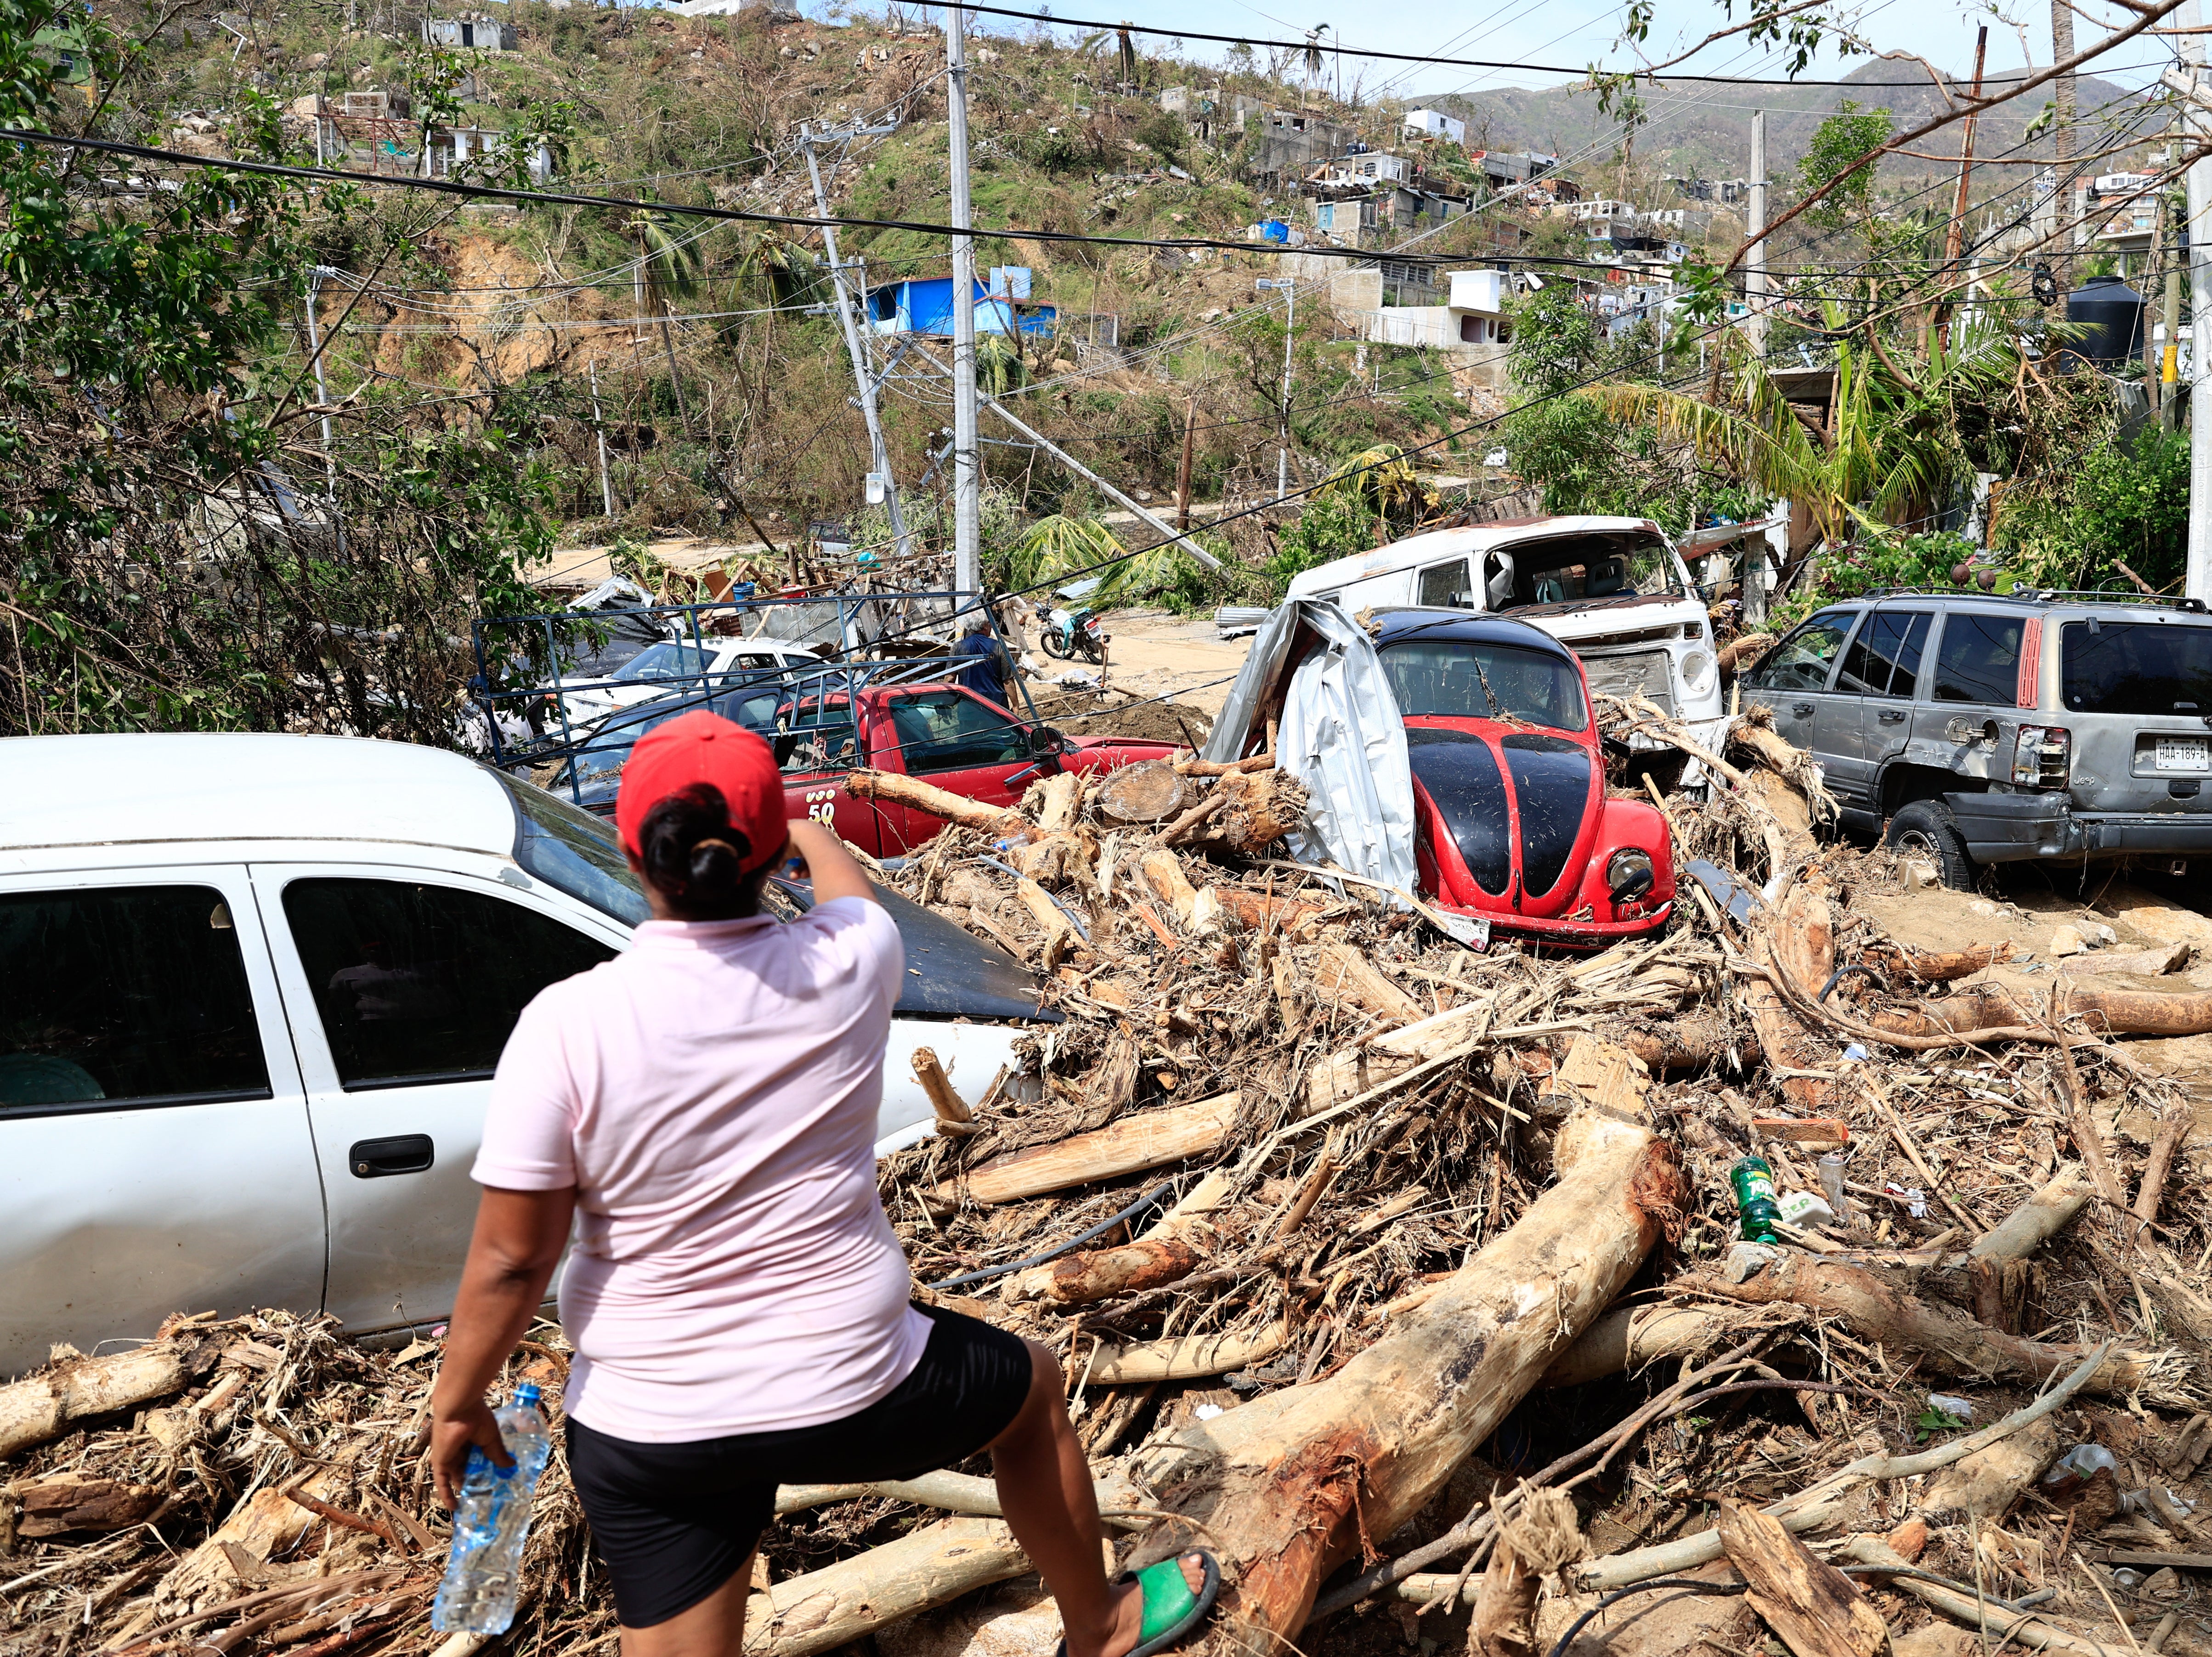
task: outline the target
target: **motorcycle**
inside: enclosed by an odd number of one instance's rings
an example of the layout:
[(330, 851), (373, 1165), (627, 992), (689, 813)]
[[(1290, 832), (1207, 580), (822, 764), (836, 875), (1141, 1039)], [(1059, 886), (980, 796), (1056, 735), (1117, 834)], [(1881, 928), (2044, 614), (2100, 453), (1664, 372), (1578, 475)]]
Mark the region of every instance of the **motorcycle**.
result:
[(1111, 637), (1102, 631), (1099, 616), (1087, 607), (1072, 610), (1056, 608), (1050, 611), (1039, 640), (1048, 654), (1060, 659), (1071, 659), (1079, 654), (1096, 665), (1104, 665), (1105, 646)]

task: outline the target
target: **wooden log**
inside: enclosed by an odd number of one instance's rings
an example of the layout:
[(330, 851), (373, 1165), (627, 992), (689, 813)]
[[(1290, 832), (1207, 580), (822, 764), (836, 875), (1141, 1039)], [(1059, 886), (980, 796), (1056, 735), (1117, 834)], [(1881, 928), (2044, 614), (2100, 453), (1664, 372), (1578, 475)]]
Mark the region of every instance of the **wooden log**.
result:
[(1243, 856), (1260, 856), (1275, 841), (1303, 829), (1308, 817), (1309, 800), (1307, 789), (1287, 772), (1270, 768), (1226, 776), (1217, 785), (1215, 792), (1224, 798), (1224, 809), (1209, 823), (1200, 838), (1206, 844)]
[(2192, 1124), (2191, 1113), (2179, 1111), (2164, 1121), (2149, 1153), (2132, 1211), (2136, 1218), (2146, 1226), (2154, 1223), (2175, 1154)]
[(103, 1532), (121, 1529), (144, 1521), (162, 1503), (163, 1493), (155, 1487), (73, 1472), (64, 1472), (15, 1483), (3, 1491), (18, 1505), (14, 1533), (22, 1539), (35, 1539), (73, 1531)]
[(1684, 1196), (1672, 1154), (1640, 1120), (1641, 1093), (1577, 1112), (1560, 1128), (1554, 1157), (1559, 1177), (1510, 1228), (1475, 1253), (1425, 1305), (1391, 1321), (1383, 1334), (1328, 1377), (1265, 1396), (1184, 1429), (1172, 1455), (1146, 1471), (1164, 1508), (1193, 1522), (1164, 1521), (1139, 1542), (1136, 1560), (1167, 1557), (1199, 1533), (1221, 1555), (1235, 1587), (1222, 1612), (1242, 1648), (1265, 1652), (1297, 1636), (1323, 1575), (1358, 1551), (1363, 1537), (1385, 1537), (1412, 1518), (1528, 1391), (1560, 1347), (1573, 1338), (1635, 1273)]
[[(2060, 990), (2060, 1016), (2081, 1016), (2089, 1028), (2103, 1035), (2179, 1036), (2212, 1032), (2212, 992), (2184, 992), (2130, 988), (2087, 982), (2065, 981)], [(1868, 1021), (1881, 1032), (1925, 1037), (1996, 1027), (2031, 1025), (2042, 1022), (2042, 1009), (2024, 1009), (2014, 997), (1998, 986), (1978, 986), (1943, 999), (1921, 1002), (1917, 1009), (1879, 1011)]]
[(1321, 920), (1331, 912), (1324, 906), (1294, 898), (1266, 896), (1231, 887), (1214, 887), (1220, 910), (1251, 930), (1273, 930), (1299, 938), (1311, 936)]
[[(956, 1514), (996, 1518), (1003, 1515), (995, 1482), (988, 1478), (938, 1470), (911, 1479), (839, 1484), (787, 1485), (778, 1488), (775, 1511), (780, 1515), (872, 1495)], [(1141, 1504), (1137, 1492), (1122, 1474), (1115, 1473), (1099, 1478), (1093, 1488), (1102, 1511)]]
[(1887, 1645), (1887, 1626), (1850, 1578), (1814, 1557), (1776, 1518), (1724, 1500), (1717, 1527), (1727, 1557), (1749, 1584), (1748, 1602), (1797, 1657), (1873, 1657)]
[(1146, 853), (1138, 867), (1147, 887), (1172, 910), (1179, 922), (1187, 924), (1198, 895), (1197, 890), (1184, 875), (1179, 860), (1172, 853), (1162, 849)]
[(1311, 980), (1324, 995), (1334, 996), (1369, 1014), (1399, 1023), (1417, 1023), (1424, 1015), (1424, 1009), (1409, 993), (1385, 975), (1359, 952), (1346, 944), (1326, 944), (1316, 953)]
[(1012, 1301), (1038, 1299), (1057, 1305), (1084, 1304), (1177, 1281), (1197, 1270), (1204, 1257), (1188, 1242), (1173, 1238), (1138, 1240), (1115, 1247), (1076, 1253), (1008, 1277), (1001, 1297)]
[(1079, 940), (1073, 923), (1048, 892), (1035, 880), (1024, 877), (1017, 882), (1016, 896), (1044, 932), (1046, 956), (1049, 961), (1059, 950), (1072, 946)]
[(1495, 1010), (1495, 997), (1485, 995), (1375, 1039), (1341, 1051), (1316, 1063), (1308, 1077), (1306, 1108), (1310, 1114), (1354, 1096), (1468, 1042)]
[(1758, 662), (1775, 643), (1777, 635), (1762, 632), (1741, 634), (1721, 647), (1716, 654), (1722, 672), (1734, 674), (1744, 672)]
[(1064, 770), (1036, 785), (1038, 803), (1036, 817), (1039, 832), (1047, 835), (1069, 830), (1076, 822), (1081, 801), (1083, 778), (1079, 773)]
[(879, 1627), (949, 1602), (971, 1591), (1026, 1573), (1030, 1563), (1007, 1527), (999, 1520), (961, 1516), (920, 1527), (896, 1540), (775, 1585), (749, 1599), (744, 1643), (745, 1657), (807, 1657), (857, 1641)]
[(2014, 957), (2014, 946), (2008, 941), (1947, 951), (1926, 950), (1893, 943), (1870, 949), (1861, 956), (1862, 962), (1885, 973), (1923, 982), (1953, 981)]
[[(239, 1566), (264, 1563), (296, 1546), (312, 1530), (327, 1521), (291, 1499), (283, 1490), (264, 1486), (239, 1503), (212, 1533), (174, 1565), (155, 1585), (152, 1597), (154, 1612), (163, 1620), (192, 1612), (234, 1597), (247, 1583)], [(316, 1470), (296, 1489), (317, 1498), (334, 1501), (343, 1493), (347, 1475), (341, 1468), (325, 1467)]]
[(210, 1335), (188, 1333), (123, 1352), (94, 1357), (70, 1357), (52, 1366), (45, 1373), (0, 1387), (0, 1460), (60, 1435), (81, 1420), (137, 1406), (180, 1391), (215, 1365), (225, 1343)]
[(1287, 1343), (1287, 1331), (1279, 1322), (1255, 1332), (1189, 1336), (1155, 1341), (1102, 1345), (1088, 1369), (1089, 1381), (1102, 1385), (1123, 1385), (1199, 1378), (1243, 1369), (1271, 1358)]
[(1228, 795), (1218, 790), (1202, 798), (1161, 829), (1157, 838), (1158, 844), (1164, 847), (1186, 842), (1194, 839), (1202, 826), (1225, 810), (1230, 802)]
[(1575, 1385), (1663, 1362), (1673, 1363), (1714, 1348), (1740, 1320), (1731, 1313), (1705, 1308), (1657, 1305), (1609, 1311), (1592, 1322), (1580, 1337), (1557, 1353), (1538, 1383), (1546, 1388)]
[(1114, 770), (1098, 782), (1093, 801), (1103, 819), (1116, 826), (1149, 825), (1170, 819), (1186, 809), (1194, 792), (1172, 762), (1163, 760), (1144, 762)]
[(2190, 944), (2183, 942), (2137, 951), (2100, 950), (2062, 957), (2057, 966), (2062, 977), (2091, 977), (2111, 974), (2159, 977), (2176, 971), (2187, 963), (2194, 950)]
[(1934, 1523), (1953, 1522), (1955, 1514), (1978, 1528), (1981, 1520), (1998, 1521), (2058, 1454), (2060, 1444), (2057, 1423), (2046, 1417), (1998, 1442), (1967, 1456), (1932, 1477), (1921, 1494), (1918, 1509)]
[[(1824, 885), (1809, 878), (1796, 882), (1766, 921), (1755, 949), (1771, 968), (1784, 972), (1809, 996), (1817, 994), (1835, 966), (1832, 919)], [(1820, 1069), (1826, 1052), (1778, 989), (1761, 979), (1743, 980), (1743, 998), (1768, 1064), (1780, 1070)], [(1834, 1102), (1834, 1083), (1807, 1076), (1785, 1076), (1779, 1083), (1784, 1097), (1800, 1114), (1831, 1114)]]
[(956, 1199), (963, 1189), (969, 1201), (998, 1205), (1146, 1170), (1218, 1150), (1235, 1126), (1241, 1102), (1239, 1094), (1231, 1093), (1127, 1116), (1096, 1131), (994, 1158), (969, 1171), (963, 1182), (939, 1187), (936, 1196)]
[(948, 1127), (974, 1129), (974, 1112), (953, 1088), (933, 1048), (922, 1047), (915, 1049), (911, 1059), (912, 1071), (931, 1102), (941, 1131)]
[(843, 781), (846, 792), (857, 798), (879, 800), (915, 809), (957, 825), (999, 835), (1028, 829), (1031, 825), (1018, 812), (983, 804), (902, 774), (860, 768), (849, 773)]
[(1220, 762), (1194, 759), (1174, 761), (1175, 769), (1182, 775), (1209, 778), (1218, 777), (1241, 773), (1262, 771), (1273, 768), (1276, 762), (1274, 755), (1270, 751), (1253, 755), (1235, 762)]
[(1556, 1488), (1528, 1491), (1511, 1518), (1500, 1521), (1496, 1545), (1483, 1575), (1467, 1639), (1471, 1657), (1535, 1657), (1535, 1618), (1545, 1578), (1583, 1555), (1583, 1543), (1572, 1498)]
[(1974, 1259), (2003, 1261), (2021, 1261), (2077, 1216), (2094, 1192), (2094, 1182), (2083, 1164), (2070, 1162), (2059, 1166), (2051, 1178), (2001, 1223), (1975, 1241), (1968, 1251)]
[(1758, 1057), (1758, 1041), (1717, 1010), (1700, 1010), (1668, 1021), (1657, 1028), (1608, 1030), (1608, 1037), (1634, 1055), (1653, 1072), (1740, 1065)]
[[(1749, 1304), (1787, 1304), (1838, 1317), (1860, 1338), (1923, 1355), (1929, 1369), (1954, 1376), (2038, 1383), (2072, 1369), (2083, 1357), (2076, 1349), (2026, 1339), (1987, 1327), (1954, 1308), (1899, 1290), (1871, 1270), (1851, 1262), (1784, 1253), (1738, 1284), (1717, 1272), (1700, 1272), (1676, 1280), (1675, 1288)], [(2182, 1365), (2170, 1355), (2120, 1352), (2110, 1356), (2085, 1383), (2085, 1390), (2112, 1397), (2141, 1392), (2148, 1400), (2171, 1405), (2187, 1403), (2191, 1396), (2180, 1382)]]

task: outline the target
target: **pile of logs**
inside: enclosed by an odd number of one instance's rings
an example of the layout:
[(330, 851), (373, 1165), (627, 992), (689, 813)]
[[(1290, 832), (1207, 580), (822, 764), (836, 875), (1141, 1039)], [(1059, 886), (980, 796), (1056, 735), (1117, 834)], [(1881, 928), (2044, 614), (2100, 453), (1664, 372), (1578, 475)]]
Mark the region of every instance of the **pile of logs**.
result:
[[(1228, 1583), (1208, 1650), (1324, 1654), (1356, 1638), (1459, 1640), (1477, 1657), (1546, 1651), (1587, 1613), (1573, 1651), (1753, 1650), (1767, 1633), (1801, 1657), (1955, 1650), (1944, 1630), (2069, 1653), (2203, 1649), (2191, 1574), (2212, 1568), (2203, 1253), (2212, 1237), (2181, 1097), (2111, 1038), (2212, 1028), (2212, 998), (2054, 971), (2023, 992), (2003, 944), (1929, 952), (1887, 936), (1858, 901), (1894, 871), (1822, 834), (1833, 815), (1815, 771), (1754, 715), (1708, 751), (1649, 704), (1608, 707), (1614, 727), (1682, 747), (1713, 781), (1707, 797), (1664, 796), (1684, 893), (1671, 931), (1586, 956), (1454, 944), (1421, 915), (1286, 860), (1304, 792), (1269, 762), (1170, 762), (1042, 780), (1015, 805), (969, 801), (902, 775), (855, 774), (852, 792), (944, 817), (947, 830), (883, 878), (1028, 964), (1059, 1015), (1000, 1077), (949, 1077), (926, 1050), (915, 1059), (941, 1131), (881, 1164), (881, 1190), (925, 1302), (954, 1306), (1054, 1347), (1122, 1563), (1212, 1547)], [(369, 1353), (313, 1320), (180, 1320), (141, 1351), (57, 1363), (0, 1392), (0, 1657), (161, 1657), (185, 1652), (471, 1655), (427, 1627), (445, 1536), (420, 1460), (435, 1343)], [(755, 1585), (745, 1642), (753, 1657), (809, 1657), (874, 1636), (890, 1657), (948, 1657), (1003, 1610), (1006, 1627), (974, 1648), (1048, 1656), (1055, 1633), (1024, 1587), (983, 1608), (965, 1596), (1030, 1572), (980, 1466), (895, 1484), (787, 1487)], [(531, 1545), (517, 1657), (576, 1657), (611, 1646), (612, 1615), (557, 1459)], [(1729, 1169), (1755, 1154), (1785, 1192), (1824, 1199), (1743, 1242)], [(2062, 1449), (2094, 1438), (2118, 1465), (2077, 1486), (2039, 1483)], [(568, 1347), (542, 1325), (518, 1363), (557, 1405)]]

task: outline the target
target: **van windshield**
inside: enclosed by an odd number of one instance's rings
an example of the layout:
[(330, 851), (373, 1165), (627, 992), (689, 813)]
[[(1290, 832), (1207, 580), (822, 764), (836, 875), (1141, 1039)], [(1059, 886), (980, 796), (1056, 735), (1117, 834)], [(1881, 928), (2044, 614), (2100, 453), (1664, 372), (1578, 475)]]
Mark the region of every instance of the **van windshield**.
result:
[(1664, 541), (1644, 532), (1624, 531), (1544, 538), (1492, 550), (1484, 556), (1484, 591), (1492, 612), (1542, 604), (1685, 596), (1679, 562)]
[(2101, 621), (2066, 623), (2063, 629), (2063, 695), (2067, 709), (2138, 716), (2212, 716), (2212, 625)]
[(1587, 714), (1579, 677), (1571, 665), (1547, 653), (1512, 646), (1447, 640), (1413, 640), (1385, 646), (1380, 653), (1402, 716), (1509, 719), (1576, 732), (1587, 728)]

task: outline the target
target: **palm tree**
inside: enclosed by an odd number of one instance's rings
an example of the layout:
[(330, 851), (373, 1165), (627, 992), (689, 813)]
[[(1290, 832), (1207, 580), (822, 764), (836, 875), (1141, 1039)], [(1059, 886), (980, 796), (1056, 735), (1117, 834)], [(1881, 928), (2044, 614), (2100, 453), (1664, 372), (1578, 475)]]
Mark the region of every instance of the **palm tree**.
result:
[(676, 220), (666, 213), (647, 209), (632, 217), (627, 228), (638, 238), (641, 256), (640, 288), (645, 302), (641, 314), (656, 317), (668, 360), (679, 417), (688, 436), (690, 425), (669, 321), (679, 304), (697, 293), (702, 261), (699, 248), (701, 233), (681, 234)]
[(1951, 485), (1972, 477), (1973, 466), (1959, 434), (1955, 408), (1963, 398), (2003, 398), (2020, 367), (2021, 355), (2010, 335), (1990, 323), (1954, 331), (1952, 342), (1933, 341), (1928, 357), (1893, 355), (1870, 327), (1844, 333), (1844, 318), (1836, 313), (1835, 387), (1824, 422), (1798, 412), (1757, 359), (1741, 359), (1715, 402), (1651, 384), (1617, 382), (1579, 391), (1613, 419), (1654, 423), (1662, 440), (1692, 444), (1701, 460), (1722, 463), (1764, 493), (1800, 503), (1808, 511), (1823, 543), (1832, 548), (1926, 518)]

